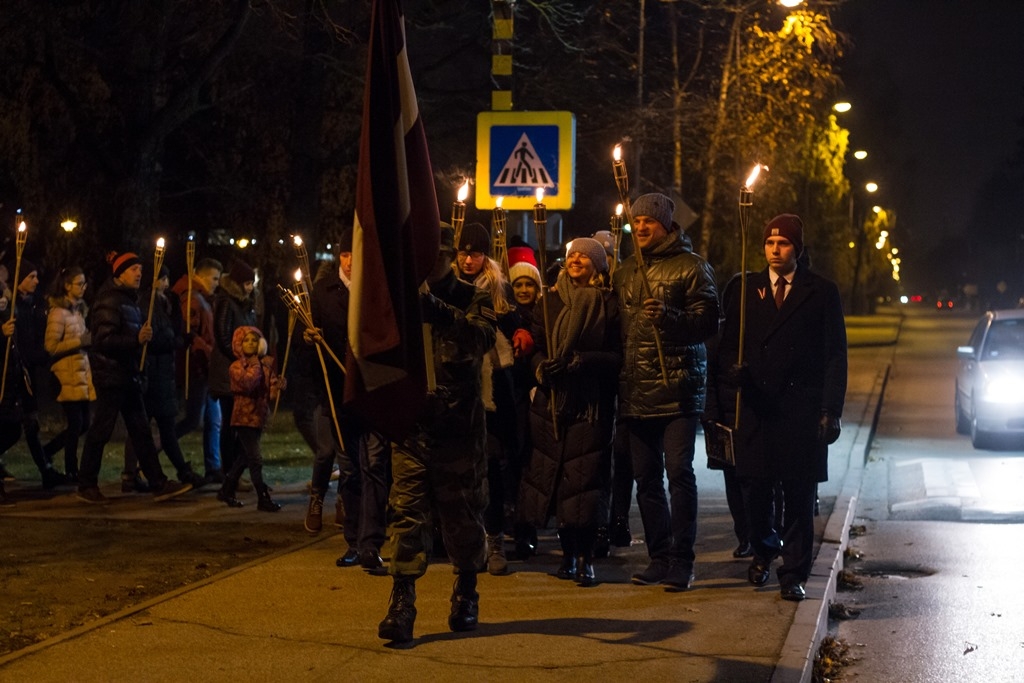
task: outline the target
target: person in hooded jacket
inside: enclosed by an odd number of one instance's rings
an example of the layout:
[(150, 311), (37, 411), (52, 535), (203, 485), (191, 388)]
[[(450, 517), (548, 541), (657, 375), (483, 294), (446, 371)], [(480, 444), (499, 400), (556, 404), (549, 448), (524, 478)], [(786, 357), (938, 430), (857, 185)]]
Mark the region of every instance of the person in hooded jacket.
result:
[[(636, 495), (650, 560), (647, 569), (632, 576), (633, 583), (640, 585), (664, 584), (669, 591), (687, 591), (692, 584), (698, 507), (696, 479), (693, 467), (696, 432), (705, 401), (707, 360), (704, 342), (718, 332), (719, 308), (714, 271), (703, 258), (693, 252), (690, 240), (673, 220), (674, 202), (662, 193), (652, 193), (639, 196), (632, 204), (633, 231), (646, 272), (641, 272), (637, 253), (630, 256), (615, 270), (613, 280), (623, 318), (622, 331), (624, 358), (619, 387), (619, 416), (627, 430), (637, 489)], [(669, 501), (665, 492), (665, 472), (668, 476)]]
[(596, 583), (592, 561), (599, 516), (610, 475), (616, 388), (621, 356), (618, 303), (608, 280), (608, 263), (602, 244), (591, 238), (575, 238), (568, 247), (565, 265), (555, 287), (537, 303), (547, 310), (551, 336), (546, 337), (543, 310), (537, 312), (532, 332), (538, 348), (531, 360), (539, 387), (532, 405), (530, 417), (533, 454), (522, 480), (520, 500), (521, 514), (535, 527), (545, 527), (551, 510), (555, 511), (563, 557), (556, 575), (588, 588)]
[(233, 332), (232, 345), (236, 358), (229, 369), (231, 387), (235, 398), (229, 423), (237, 435), (239, 450), (230, 470), (225, 475), (225, 481), (217, 495), (218, 499), (232, 507), (241, 507), (243, 503), (234, 497), (243, 470), (247, 467), (258, 497), (257, 508), (262, 511), (277, 512), (282, 507), (270, 497), (271, 490), (264, 480), (262, 474), (263, 463), (260, 445), (261, 437), (270, 415), (270, 405), (284, 387), (285, 381), (277, 375), (274, 366), (274, 359), (267, 356), (268, 344), (256, 326), (242, 325)]
[(209, 368), (209, 389), (211, 397), (218, 400), (223, 418), (220, 440), (220, 457), (224, 473), (232, 466), (236, 450), (236, 433), (230, 425), (234, 396), (231, 389), (229, 369), (235, 358), (232, 348), (234, 331), (242, 325), (257, 326), (254, 291), (256, 274), (254, 268), (237, 258), (232, 264), (228, 273), (220, 279), (220, 285), (215, 294), (213, 307), (214, 345)]

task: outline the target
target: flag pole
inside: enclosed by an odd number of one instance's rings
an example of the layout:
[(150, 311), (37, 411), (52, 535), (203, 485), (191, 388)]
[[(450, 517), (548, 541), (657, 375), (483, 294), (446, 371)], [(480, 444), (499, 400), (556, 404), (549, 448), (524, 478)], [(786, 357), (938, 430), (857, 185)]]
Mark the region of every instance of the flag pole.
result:
[[(194, 236), (191, 232), (187, 237), (186, 248), (187, 274), (188, 281), (187, 286), (187, 304), (185, 319), (186, 331), (186, 335), (191, 334), (191, 310), (194, 270), (195, 247)], [(190, 361), (191, 339), (185, 349), (184, 382), (184, 393), (186, 400), (188, 399), (190, 383)]]

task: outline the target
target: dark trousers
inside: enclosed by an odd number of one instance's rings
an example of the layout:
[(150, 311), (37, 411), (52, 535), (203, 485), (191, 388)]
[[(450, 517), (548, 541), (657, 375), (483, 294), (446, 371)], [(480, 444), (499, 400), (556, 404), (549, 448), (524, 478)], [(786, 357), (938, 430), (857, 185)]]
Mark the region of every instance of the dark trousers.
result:
[(85, 438), (82, 454), (79, 477), (79, 489), (97, 486), (104, 448), (112, 435), (118, 415), (122, 416), (129, 436), (134, 443), (139, 463), (143, 472), (150, 484), (158, 488), (167, 480), (160, 466), (144, 406), (142, 393), (135, 386), (114, 388), (96, 387), (95, 416)]
[(379, 552), (386, 539), (386, 516), (391, 449), (389, 444), (379, 435), (364, 428), (357, 420), (343, 419), (340, 425), (342, 433), (339, 445), (329, 407), (325, 407), (318, 418), (318, 447), (314, 460), (312, 489), (324, 493), (328, 490), (333, 463), (337, 460), (339, 467), (338, 493), (345, 511), (344, 537), (349, 546), (361, 552), (368, 551)]
[(236, 427), (231, 426), (231, 419), (233, 410), (234, 398), (232, 394), (216, 396), (221, 411), (222, 419), (222, 424), (219, 441), (220, 457), (222, 468), (226, 472), (232, 468), (237, 452), (237, 440)]
[[(806, 582), (810, 574), (813, 558), (814, 526), (814, 508), (817, 485), (816, 481), (805, 479), (784, 479), (779, 482), (769, 478), (741, 477), (744, 502), (747, 509), (752, 547), (757, 558), (769, 560), (781, 554), (782, 564), (777, 571), (779, 582), (783, 586)], [(784, 511), (781, 532), (775, 525), (777, 488), (781, 490)]]
[[(176, 433), (175, 415), (164, 415), (153, 418), (157, 425), (161, 448), (168, 458), (180, 478), (185, 472), (190, 471), (191, 467), (184, 457)], [(134, 466), (137, 462), (136, 450), (132, 439), (128, 438), (125, 444), (125, 471), (134, 471)]]
[(209, 395), (207, 379), (190, 378), (189, 392), (185, 401), (185, 416), (175, 427), (175, 436), (179, 439), (202, 426), (203, 432), (204, 471), (209, 472), (221, 469), (220, 440), (222, 425), (222, 416), (220, 403)]
[[(694, 547), (696, 535), (698, 505), (696, 479), (693, 467), (698, 417), (675, 417), (626, 420), (630, 435), (629, 444), (637, 487), (637, 498), (650, 558), (693, 564), (695, 557)], [(665, 492), (665, 476), (667, 472), (669, 500)]]
[(237, 439), (235, 456), (230, 469), (226, 474), (226, 480), (237, 484), (244, 470), (248, 468), (254, 489), (258, 492), (262, 491), (265, 485), (262, 475), (263, 464), (260, 441), (263, 430), (260, 428), (237, 426), (232, 428)]
[(426, 572), (428, 549), (432, 548), (435, 510), (445, 546), (457, 573), (476, 573), (483, 566), (485, 559), (485, 533), (483, 525), (483, 512), (487, 504), (486, 467), (483, 439), (470, 434), (454, 434), (451, 439), (440, 440), (413, 437), (400, 444), (393, 444), (393, 483), (390, 494), (390, 523), (388, 529), (391, 558), (388, 569), (392, 576), (420, 577)]
[(749, 543), (751, 539), (747, 512), (744, 501), (742, 484), (734, 466), (726, 465), (723, 470), (725, 491), (727, 503), (733, 522), (735, 536), (740, 544)]
[(48, 446), (48, 451), (51, 447), (54, 452), (63, 448), (65, 472), (69, 475), (77, 475), (79, 469), (78, 460), (78, 446), (80, 437), (84, 435), (89, 427), (90, 417), (90, 401), (69, 401), (61, 402), (61, 406), (65, 415), (66, 423), (65, 429), (56, 436)]

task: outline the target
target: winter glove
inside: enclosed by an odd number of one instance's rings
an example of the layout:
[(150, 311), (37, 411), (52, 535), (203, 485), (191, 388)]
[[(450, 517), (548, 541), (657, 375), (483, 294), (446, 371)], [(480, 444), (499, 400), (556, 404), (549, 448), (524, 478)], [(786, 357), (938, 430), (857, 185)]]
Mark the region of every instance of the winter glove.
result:
[(841, 422), (840, 417), (832, 415), (827, 412), (823, 412), (819, 420), (818, 437), (818, 441), (829, 445), (834, 443), (839, 438), (841, 431)]
[(722, 377), (722, 382), (727, 386), (734, 389), (740, 388), (750, 383), (750, 377), (749, 366), (745, 363), (738, 363), (732, 365), (723, 372)]
[(548, 359), (541, 361), (536, 370), (536, 377), (539, 384), (546, 387), (552, 386), (553, 382), (561, 376), (566, 375), (568, 361), (564, 358), (560, 357), (558, 358)]
[(513, 340), (514, 356), (518, 358), (530, 355), (534, 349), (534, 341), (532, 336), (528, 330), (520, 328), (513, 333)]

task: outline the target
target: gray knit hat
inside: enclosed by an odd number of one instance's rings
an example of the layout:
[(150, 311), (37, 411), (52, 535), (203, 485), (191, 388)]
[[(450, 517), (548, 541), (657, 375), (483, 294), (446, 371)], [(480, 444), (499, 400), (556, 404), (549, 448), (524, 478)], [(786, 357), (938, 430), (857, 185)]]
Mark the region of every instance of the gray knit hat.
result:
[(646, 216), (652, 218), (662, 224), (666, 230), (671, 232), (675, 227), (673, 216), (675, 209), (674, 202), (664, 194), (658, 193), (648, 193), (640, 196), (631, 203), (630, 210), (631, 214), (634, 218), (638, 216)]
[(582, 237), (573, 239), (567, 246), (566, 256), (579, 252), (590, 258), (598, 272), (606, 272), (608, 269), (608, 262), (606, 253), (603, 245), (593, 238)]

